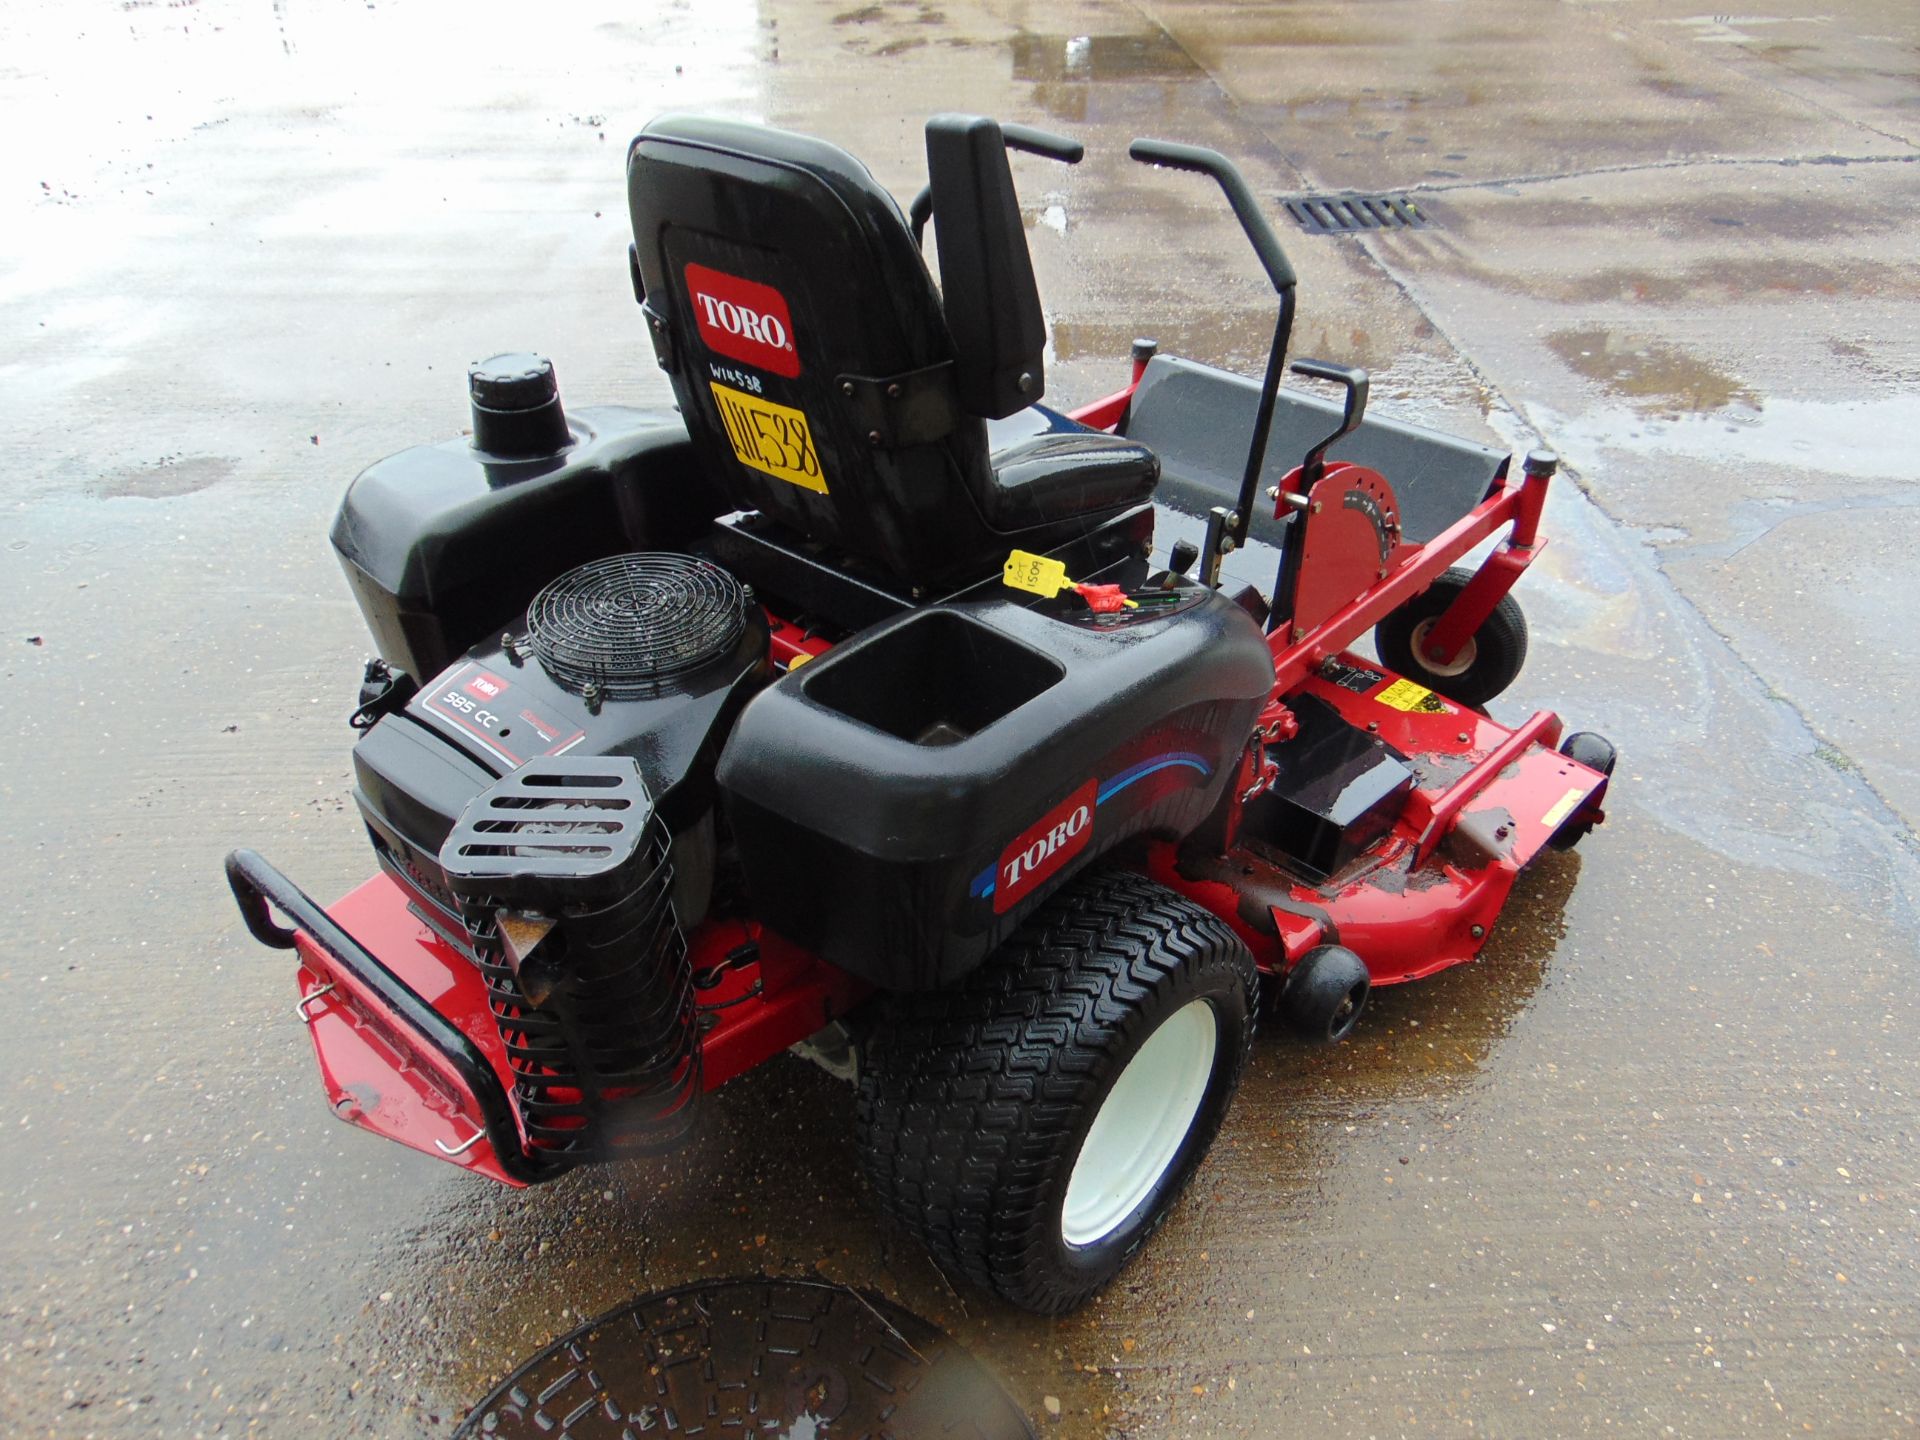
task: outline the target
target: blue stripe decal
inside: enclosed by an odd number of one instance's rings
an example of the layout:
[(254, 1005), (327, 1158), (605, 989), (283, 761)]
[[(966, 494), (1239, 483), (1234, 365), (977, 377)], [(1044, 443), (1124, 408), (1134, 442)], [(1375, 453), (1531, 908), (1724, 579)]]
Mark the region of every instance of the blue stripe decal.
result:
[(1099, 792), (1097, 802), (1103, 804), (1129, 786), (1148, 775), (1170, 767), (1183, 766), (1196, 770), (1204, 777), (1211, 774), (1211, 766), (1200, 756), (1190, 752), (1178, 752), (1161, 756), (1132, 766), (1108, 780)]
[[(1103, 804), (1137, 781), (1164, 769), (1183, 766), (1198, 771), (1202, 777), (1210, 776), (1212, 768), (1203, 757), (1191, 752), (1173, 752), (1134, 765), (1112, 777), (1099, 791), (1095, 804)], [(981, 899), (993, 895), (997, 887), (997, 862), (977, 875), (970, 886), (970, 898)]]

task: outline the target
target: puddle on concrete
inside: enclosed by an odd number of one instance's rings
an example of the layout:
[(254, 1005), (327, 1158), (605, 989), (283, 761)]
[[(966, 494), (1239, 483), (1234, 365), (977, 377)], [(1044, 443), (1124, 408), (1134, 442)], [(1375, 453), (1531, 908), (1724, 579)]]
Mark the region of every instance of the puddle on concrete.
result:
[(1736, 405), (1758, 409), (1759, 399), (1749, 386), (1694, 354), (1666, 342), (1596, 327), (1558, 331), (1546, 337), (1548, 346), (1577, 373), (1628, 399), (1635, 409), (1651, 415), (1672, 412), (1705, 413)]
[(1008, 40), (1015, 81), (1042, 83), (1069, 81), (1143, 81), (1197, 78), (1201, 73), (1192, 57), (1164, 31), (1139, 34), (1101, 35), (1042, 35), (1021, 33)]
[(1654, 303), (1700, 304), (1756, 298), (1778, 300), (1871, 295), (1891, 301), (1920, 295), (1912, 267), (1841, 254), (1829, 260), (1721, 257), (1662, 272), (1612, 268), (1562, 286), (1566, 299), (1596, 303), (1616, 299)]
[(190, 494), (216, 485), (232, 477), (237, 467), (232, 459), (214, 456), (168, 456), (150, 464), (129, 466), (104, 475), (89, 491), (102, 498), (132, 497), (158, 499)]
[(1608, 451), (1676, 456), (1724, 464), (1769, 464), (1860, 479), (1913, 479), (1916, 473), (1912, 436), (1920, 432), (1920, 396), (1898, 395), (1845, 401), (1820, 401), (1774, 397), (1743, 407), (1703, 414), (1650, 416), (1633, 406), (1604, 406), (1574, 417), (1543, 417), (1557, 447), (1572, 459)]

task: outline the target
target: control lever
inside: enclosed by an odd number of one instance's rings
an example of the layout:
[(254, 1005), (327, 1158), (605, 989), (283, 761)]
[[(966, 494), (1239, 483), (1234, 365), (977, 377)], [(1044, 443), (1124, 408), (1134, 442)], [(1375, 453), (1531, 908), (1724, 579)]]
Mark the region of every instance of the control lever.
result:
[(1140, 163), (1203, 174), (1213, 178), (1226, 195), (1277, 294), (1291, 289), (1297, 284), (1295, 273), (1276, 235), (1268, 224), (1247, 181), (1230, 159), (1213, 149), (1141, 137), (1129, 145), (1129, 156)]
[[(1209, 518), (1210, 535), (1202, 561), (1202, 581), (1217, 585), (1219, 556), (1246, 543), (1285, 363), (1285, 354), (1294, 320), (1297, 284), (1296, 274), (1244, 176), (1228, 158), (1212, 149), (1153, 139), (1136, 139), (1129, 147), (1130, 156), (1141, 163), (1198, 173), (1212, 178), (1223, 191), (1278, 296), (1279, 309), (1238, 498), (1233, 510)], [(1210, 533), (1217, 520), (1223, 527), (1220, 539), (1232, 542), (1223, 548)]]
[(1293, 372), (1304, 377), (1326, 380), (1340, 384), (1345, 392), (1343, 417), (1339, 427), (1309, 450), (1302, 465), (1302, 489), (1309, 489), (1323, 475), (1325, 453), (1332, 443), (1357, 429), (1363, 420), (1369, 394), (1370, 376), (1364, 368), (1344, 366), (1333, 362), (1302, 358), (1294, 361), (1290, 367)]
[(1083, 143), (1056, 133), (1017, 123), (1003, 123), (1000, 128), (1007, 149), (1038, 155), (1071, 165), (1079, 163), (1085, 157), (1085, 147)]

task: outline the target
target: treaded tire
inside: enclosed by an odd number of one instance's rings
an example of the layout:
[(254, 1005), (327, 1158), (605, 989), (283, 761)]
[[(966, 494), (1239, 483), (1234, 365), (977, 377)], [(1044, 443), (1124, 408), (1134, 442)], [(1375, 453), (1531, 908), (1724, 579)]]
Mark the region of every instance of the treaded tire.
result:
[(1524, 614), (1511, 594), (1504, 596), (1454, 660), (1459, 669), (1437, 668), (1419, 655), (1416, 640), (1423, 626), (1438, 619), (1477, 572), (1455, 566), (1436, 578), (1429, 588), (1388, 615), (1375, 628), (1375, 645), (1382, 663), (1399, 674), (1464, 705), (1480, 708), (1505, 691), (1522, 670), (1528, 650), (1528, 627)]
[[(1163, 1219), (1205, 1155), (1241, 1079), (1254, 1032), (1257, 973), (1252, 957), (1229, 927), (1205, 910), (1135, 874), (1109, 869), (1078, 878), (1041, 906), (994, 956), (952, 988), (893, 997), (872, 1035), (861, 1068), (857, 1126), (866, 1174), (889, 1214), (920, 1238), (942, 1267), (1026, 1310), (1053, 1315), (1076, 1307), (1113, 1279)], [(1070, 1245), (1063, 1234), (1063, 1209), (1076, 1162), (1102, 1103), (1131, 1060), (1164, 1023), (1196, 1001), (1206, 1002), (1216, 1024), (1210, 1072), (1185, 1134), (1144, 1198), (1091, 1244)]]

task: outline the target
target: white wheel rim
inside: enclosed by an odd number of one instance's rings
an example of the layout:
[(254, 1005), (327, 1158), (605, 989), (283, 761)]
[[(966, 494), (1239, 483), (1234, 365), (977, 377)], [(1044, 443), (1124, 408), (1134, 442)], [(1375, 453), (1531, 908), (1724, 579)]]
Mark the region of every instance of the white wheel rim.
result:
[(1195, 999), (1162, 1023), (1130, 1060), (1104, 1100), (1083, 1143), (1069, 1179), (1062, 1211), (1062, 1234), (1066, 1244), (1085, 1247), (1098, 1243), (1119, 1228), (1161, 1180), (1191, 1129), (1211, 1078), (1218, 1041), (1218, 1024), (1209, 1002)]
[(1476, 639), (1470, 636), (1458, 650), (1450, 663), (1440, 663), (1430, 657), (1425, 648), (1425, 640), (1435, 624), (1434, 618), (1420, 621), (1411, 635), (1411, 648), (1420, 665), (1435, 676), (1454, 677), (1462, 674), (1471, 668), (1477, 653)]

